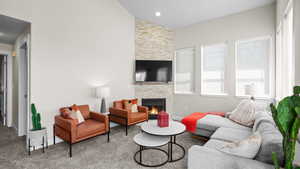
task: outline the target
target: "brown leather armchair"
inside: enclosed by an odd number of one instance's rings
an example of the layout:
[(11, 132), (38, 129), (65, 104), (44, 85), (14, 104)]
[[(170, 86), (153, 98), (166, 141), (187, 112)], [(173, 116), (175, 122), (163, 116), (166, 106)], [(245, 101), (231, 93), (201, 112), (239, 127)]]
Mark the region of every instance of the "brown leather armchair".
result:
[[(141, 122), (148, 121), (149, 116), (148, 115), (148, 108), (143, 106), (138, 106), (138, 112), (131, 112), (131, 110), (126, 110), (124, 104), (123, 100), (119, 101), (114, 101), (113, 103), (113, 107), (109, 109), (110, 115), (110, 121), (123, 125), (126, 127), (126, 137), (128, 134), (128, 126), (134, 125)], [(134, 100), (136, 100), (135, 98)]]
[[(60, 138), (69, 143), (70, 150), (69, 152), (70, 157), (72, 157), (72, 144), (74, 144), (87, 139), (100, 135), (107, 134), (108, 137), (107, 140), (109, 143), (109, 135), (110, 131), (109, 124), (109, 119), (107, 115), (102, 115), (102, 114), (90, 111), (88, 105), (80, 105), (82, 106), (77, 106), (82, 114), (85, 120), (82, 124), (78, 124), (78, 119), (66, 118), (61, 115), (59, 115), (55, 116), (55, 123), (53, 127), (53, 135), (54, 145), (55, 143), (55, 136), (56, 136)], [(70, 109), (70, 107), (65, 107), (60, 109), (61, 114), (64, 109)]]

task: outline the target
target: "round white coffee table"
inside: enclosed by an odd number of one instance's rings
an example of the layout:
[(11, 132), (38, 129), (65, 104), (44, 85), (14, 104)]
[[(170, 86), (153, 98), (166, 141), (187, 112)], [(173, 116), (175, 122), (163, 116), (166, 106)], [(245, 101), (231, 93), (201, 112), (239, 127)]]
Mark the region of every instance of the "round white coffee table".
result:
[[(141, 127), (142, 131), (151, 135), (160, 136), (168, 136), (169, 138), (169, 145), (168, 149), (169, 159), (170, 157), (169, 162), (174, 162), (182, 159), (185, 155), (185, 151), (184, 147), (176, 142), (176, 136), (181, 134), (185, 132), (186, 128), (182, 123), (174, 121), (170, 121), (169, 123), (169, 127), (159, 127), (157, 124), (157, 120), (150, 120), (152, 121), (145, 122)], [(173, 147), (174, 145), (179, 147), (182, 151), (182, 156), (176, 159), (173, 159)]]
[[(143, 166), (148, 167), (157, 167), (161, 166), (165, 164), (169, 161), (169, 156), (168, 152), (164, 150), (159, 148), (160, 147), (168, 144), (169, 142), (169, 138), (167, 137), (150, 135), (146, 133), (139, 133), (134, 137), (134, 141), (140, 148), (140, 150), (135, 153), (134, 158), (135, 162)], [(167, 157), (165, 161), (159, 164), (152, 165), (146, 164), (142, 162), (142, 152), (146, 150), (157, 150), (162, 152), (167, 155)], [(137, 154), (139, 154), (139, 162), (137, 159)]]

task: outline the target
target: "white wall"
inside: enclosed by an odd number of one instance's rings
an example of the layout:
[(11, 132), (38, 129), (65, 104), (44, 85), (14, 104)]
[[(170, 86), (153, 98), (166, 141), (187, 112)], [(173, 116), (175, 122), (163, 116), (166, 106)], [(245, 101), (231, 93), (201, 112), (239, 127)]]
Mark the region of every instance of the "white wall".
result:
[(90, 104), (94, 110), (99, 101), (94, 98), (93, 91), (94, 87), (105, 83), (111, 87), (111, 91), (112, 99), (133, 97), (134, 93), (132, 81), (134, 54), (134, 17), (129, 14), (116, 0), (61, 0), (41, 1), (29, 0), (25, 1), (13, 0), (1, 0), (0, 13), (6, 15), (31, 22), (31, 62), (30, 79), (31, 87), (31, 101), (35, 103), (42, 116), (42, 125), (48, 128), (48, 139), (52, 143), (52, 127), (54, 120), (54, 116), (58, 113), (58, 109), (63, 106), (67, 106), (74, 103), (79, 104)]
[(12, 111), (12, 97), (13, 93), (12, 90), (13, 90), (12, 85), (12, 58), (11, 54), (13, 47), (12, 45), (8, 44), (2, 44), (1, 42), (0, 47), (0, 54), (6, 54), (7, 56), (7, 126), (9, 127), (13, 127), (12, 120), (13, 122)]
[(226, 67), (228, 71), (226, 75), (228, 78), (224, 85), (232, 86), (228, 90), (230, 96), (199, 96), (200, 80), (200, 76), (199, 74), (201, 67), (196, 65), (196, 90), (197, 94), (191, 95), (175, 95), (174, 108), (175, 112), (182, 112), (186, 113), (206, 111), (232, 111), (241, 99), (234, 96), (234, 87), (235, 83), (234, 72), (235, 41), (238, 40), (250, 39), (265, 36), (272, 36), (272, 45), (274, 48), (274, 40), (276, 20), (276, 12), (275, 4), (270, 5), (248, 11), (241, 13), (220, 18), (186, 27), (175, 31), (175, 39), (176, 49), (188, 47), (196, 47), (196, 64), (200, 65), (200, 51), (201, 45), (206, 45), (225, 42), (229, 44), (229, 57), (227, 59)]

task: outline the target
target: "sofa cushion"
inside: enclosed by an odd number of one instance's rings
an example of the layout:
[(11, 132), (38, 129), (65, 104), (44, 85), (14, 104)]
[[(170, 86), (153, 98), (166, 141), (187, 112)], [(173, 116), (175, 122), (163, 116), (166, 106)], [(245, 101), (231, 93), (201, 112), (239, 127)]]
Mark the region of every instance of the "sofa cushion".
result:
[(263, 111), (259, 111), (261, 112), (257, 112), (255, 115), (255, 120), (254, 125), (252, 129), (253, 132), (256, 132), (258, 127), (261, 124), (259, 123), (265, 122), (270, 123), (274, 125), (275, 125), (275, 123), (272, 116), (269, 112)]
[(283, 138), (281, 134), (275, 125), (271, 122), (268, 122), (264, 121), (259, 124), (258, 123), (257, 131), (259, 131), (262, 137), (262, 142), (260, 150), (257, 155), (255, 159), (257, 160), (271, 164), (273, 164), (272, 157), (272, 152), (276, 152), (279, 160), (282, 165), (283, 159), (283, 151), (282, 144)]
[(212, 115), (207, 115), (203, 118), (198, 120), (197, 124), (197, 128), (201, 128), (209, 130), (214, 131), (221, 127), (233, 128), (245, 130), (250, 130), (250, 128), (248, 127), (243, 126), (236, 123), (226, 118), (220, 116)]
[(97, 132), (100, 132), (105, 130), (105, 124), (98, 121), (93, 120), (91, 119), (87, 119), (89, 120), (85, 120), (85, 122), (82, 122), (84, 123), (78, 125), (77, 130), (77, 138), (80, 138), (88, 136), (93, 134)]
[(211, 139), (215, 139), (220, 140), (231, 142), (243, 140), (250, 136), (252, 134), (251, 130), (243, 130), (231, 128), (221, 127), (216, 130), (216, 131), (211, 137)]
[(229, 144), (229, 142), (221, 140), (210, 139), (209, 141), (204, 144), (204, 146), (212, 149), (216, 149), (216, 150), (220, 149), (226, 145), (228, 142)]
[(201, 168), (206, 169), (274, 169), (274, 166), (260, 162), (255, 160), (237, 157), (229, 155), (226, 154), (218, 151), (217, 150), (206, 147), (194, 145), (188, 151), (188, 169), (197, 169)]
[(90, 114), (89, 105), (79, 105), (81, 106), (77, 106), (82, 114), (82, 116), (83, 116), (85, 120), (90, 118)]
[(227, 154), (252, 159), (255, 157), (258, 152), (261, 145), (262, 140), (261, 136), (259, 132), (256, 132), (244, 140), (242, 140), (229, 143), (228, 143), (223, 147), (219, 149), (218, 150)]
[(123, 101), (122, 100), (120, 101), (114, 101), (113, 103), (113, 107), (117, 109), (123, 109), (124, 108), (123, 105)]

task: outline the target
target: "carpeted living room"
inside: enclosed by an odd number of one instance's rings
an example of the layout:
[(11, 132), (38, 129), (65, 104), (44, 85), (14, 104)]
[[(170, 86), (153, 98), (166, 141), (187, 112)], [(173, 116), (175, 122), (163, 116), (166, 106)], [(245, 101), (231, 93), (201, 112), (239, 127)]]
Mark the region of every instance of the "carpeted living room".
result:
[(159, 0), (52, 0), (36, 1), (0, 0), (0, 169), (142, 169), (146, 168), (177, 169), (300, 169), (300, 0), (191, 0), (187, 1)]

